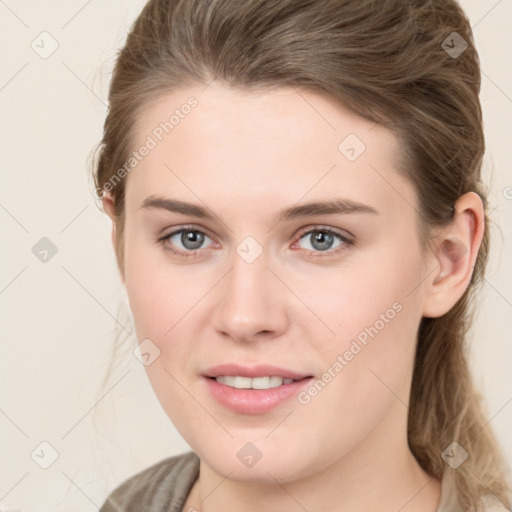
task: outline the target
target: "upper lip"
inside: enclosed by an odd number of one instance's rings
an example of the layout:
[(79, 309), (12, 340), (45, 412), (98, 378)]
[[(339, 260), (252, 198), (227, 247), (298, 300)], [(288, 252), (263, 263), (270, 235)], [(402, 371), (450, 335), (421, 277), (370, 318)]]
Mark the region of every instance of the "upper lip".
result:
[(311, 375), (303, 373), (299, 373), (291, 370), (271, 365), (242, 366), (235, 364), (222, 364), (209, 368), (204, 372), (204, 376), (211, 378), (222, 376), (238, 376), (254, 378), (269, 376), (278, 376), (284, 378), (288, 378), (296, 380), (300, 380)]

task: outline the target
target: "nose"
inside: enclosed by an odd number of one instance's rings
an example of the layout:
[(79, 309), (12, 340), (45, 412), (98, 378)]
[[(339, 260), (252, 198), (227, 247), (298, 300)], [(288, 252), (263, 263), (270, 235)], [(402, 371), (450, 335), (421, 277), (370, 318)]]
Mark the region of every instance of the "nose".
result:
[(217, 288), (219, 299), (216, 305), (213, 317), (213, 323), (216, 331), (238, 342), (247, 342), (274, 338), (285, 332), (288, 327), (287, 302), (286, 287), (267, 266), (267, 260), (264, 252), (254, 262), (248, 263), (235, 252), (231, 269)]

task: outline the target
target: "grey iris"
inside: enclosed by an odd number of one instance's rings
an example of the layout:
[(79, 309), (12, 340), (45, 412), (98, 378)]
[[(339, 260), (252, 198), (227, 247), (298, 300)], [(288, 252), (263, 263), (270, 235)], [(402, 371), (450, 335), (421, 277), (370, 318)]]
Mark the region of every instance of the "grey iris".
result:
[[(321, 232), (312, 233), (311, 236), (312, 245), (315, 249), (322, 250), (328, 250), (331, 246), (333, 242), (333, 236), (331, 233)], [(314, 244), (318, 243), (318, 245)]]
[(200, 248), (204, 240), (204, 234), (199, 232), (193, 231), (183, 231), (181, 234), (181, 241), (184, 247), (188, 249), (193, 250)]

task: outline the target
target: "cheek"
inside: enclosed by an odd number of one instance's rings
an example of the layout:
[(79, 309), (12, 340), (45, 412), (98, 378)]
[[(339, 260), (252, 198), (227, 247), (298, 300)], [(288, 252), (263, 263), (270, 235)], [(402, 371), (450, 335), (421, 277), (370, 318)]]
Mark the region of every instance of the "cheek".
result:
[[(328, 308), (319, 313), (337, 332), (324, 345), (316, 344), (318, 359), (323, 362), (323, 372), (316, 384), (309, 389), (300, 398), (299, 416), (307, 422), (322, 419), (324, 431), (320, 437), (326, 443), (336, 449), (354, 445), (366, 438), (388, 414), (397, 415), (403, 414), (407, 402), (414, 357), (418, 316), (418, 309), (412, 296), (406, 297), (408, 290), (402, 286), (393, 286), (388, 281), (387, 286), (361, 286), (352, 293), (334, 295), (330, 303), (331, 315)], [(318, 453), (322, 453), (321, 442), (318, 447)], [(367, 284), (375, 282), (370, 278)]]
[(194, 306), (206, 292), (198, 283), (191, 283), (184, 274), (183, 267), (151, 261), (155, 253), (135, 243), (131, 244), (128, 237), (126, 246), (129, 256), (125, 261), (126, 289), (133, 318), (138, 342), (149, 339), (157, 348), (150, 345), (152, 361), (145, 368), (148, 378), (157, 398), (172, 421), (180, 427), (189, 423), (194, 413), (200, 415), (183, 386), (187, 387), (183, 374), (187, 374), (188, 370), (187, 366), (195, 349), (194, 337), (193, 333), (197, 326)]
[[(304, 301), (319, 320), (323, 320), (324, 325), (329, 327), (330, 332), (324, 329), (321, 322), (317, 321), (317, 325), (327, 332), (326, 345), (340, 348), (340, 341), (344, 343), (358, 337), (362, 341), (377, 330), (379, 336), (385, 332), (396, 334), (398, 343), (402, 340), (407, 342), (407, 334), (403, 329), (405, 316), (417, 316), (418, 304), (418, 296), (413, 290), (417, 288), (419, 271), (418, 266), (412, 258), (407, 262), (389, 260), (389, 264), (362, 265), (315, 275), (314, 279), (310, 276), (303, 275), (300, 280), (295, 282), (294, 290)], [(413, 321), (408, 331), (415, 326)], [(288, 283), (293, 277), (290, 274)]]
[(126, 242), (125, 275), (125, 285), (139, 340), (147, 337), (155, 340), (158, 345), (160, 339), (171, 336), (170, 330), (181, 320), (204, 293), (200, 282), (189, 280), (185, 274), (185, 267), (166, 262), (165, 255), (162, 255), (163, 249), (157, 249), (132, 242), (128, 235)]
[(416, 344), (416, 335), (421, 316), (421, 259), (415, 248), (410, 248), (406, 258), (398, 253), (394, 243), (388, 251), (379, 251), (379, 261), (350, 269), (338, 274), (334, 273), (315, 281), (315, 286), (307, 296), (308, 304), (332, 331), (316, 348), (324, 364), (324, 370), (335, 374), (329, 400), (349, 401), (352, 407), (357, 408), (363, 403), (377, 402), (390, 394), (389, 388), (401, 394), (408, 386), (407, 382), (411, 375)]

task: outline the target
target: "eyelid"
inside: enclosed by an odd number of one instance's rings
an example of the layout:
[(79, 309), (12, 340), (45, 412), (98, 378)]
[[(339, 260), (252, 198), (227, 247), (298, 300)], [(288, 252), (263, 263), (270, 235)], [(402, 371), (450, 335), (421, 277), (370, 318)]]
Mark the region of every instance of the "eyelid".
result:
[(326, 225), (318, 224), (315, 224), (308, 226), (299, 230), (296, 236), (300, 238), (306, 234), (315, 231), (326, 231), (331, 232), (348, 239), (353, 239), (354, 237), (350, 232), (341, 229)]
[(200, 227), (191, 224), (181, 225), (170, 228), (168, 232), (167, 229), (164, 229), (158, 239), (168, 238), (183, 231), (195, 231), (203, 234), (207, 236), (213, 240), (214, 238), (206, 228)]

